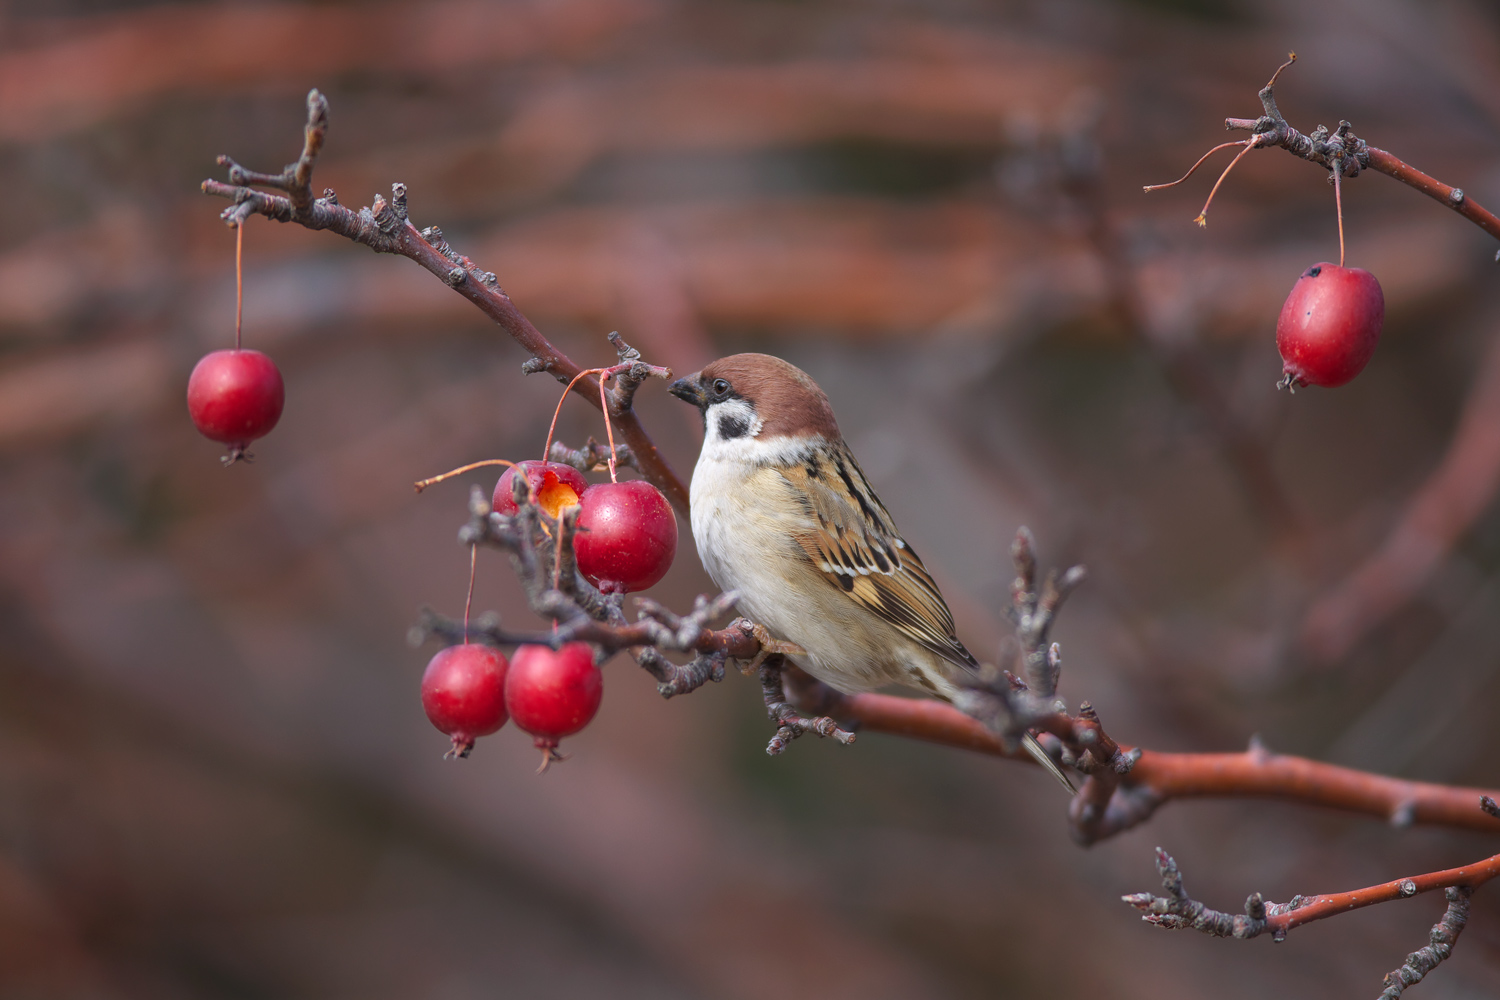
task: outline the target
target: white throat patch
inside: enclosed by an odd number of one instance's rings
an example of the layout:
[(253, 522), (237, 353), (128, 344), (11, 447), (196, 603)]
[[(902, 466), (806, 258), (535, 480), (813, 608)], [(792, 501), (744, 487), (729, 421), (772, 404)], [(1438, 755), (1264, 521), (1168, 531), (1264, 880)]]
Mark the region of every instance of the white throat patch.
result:
[(825, 439), (818, 435), (796, 436), (777, 435), (769, 437), (758, 436), (763, 423), (757, 418), (751, 423), (751, 431), (741, 436), (725, 437), (718, 430), (715, 411), (730, 404), (722, 403), (710, 408), (706, 435), (694, 476), (694, 485), (706, 469), (722, 463), (739, 470), (735, 475), (744, 475), (757, 468), (798, 464), (822, 448), (828, 447)]
[(724, 445), (740, 445), (753, 440), (758, 436), (763, 426), (763, 422), (750, 402), (744, 399), (732, 398), (711, 405), (706, 411), (704, 451)]

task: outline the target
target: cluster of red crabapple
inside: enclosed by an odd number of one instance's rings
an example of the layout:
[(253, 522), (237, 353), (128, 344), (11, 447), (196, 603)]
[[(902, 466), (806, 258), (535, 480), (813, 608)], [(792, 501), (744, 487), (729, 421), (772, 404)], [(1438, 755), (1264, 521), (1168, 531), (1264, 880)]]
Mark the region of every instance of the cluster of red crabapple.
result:
[[(442, 648), (429, 662), (421, 683), (422, 704), (430, 721), (451, 739), (450, 757), (467, 757), (477, 738), (494, 733), (512, 718), (544, 753), (543, 766), (558, 758), (558, 741), (583, 729), (594, 718), (602, 699), (602, 676), (589, 644), (568, 642), (556, 650), (544, 645), (521, 645), (509, 661), (498, 648), (469, 642), (466, 610), (463, 643)], [(495, 487), (491, 510), (506, 517), (517, 512), (515, 477), (524, 477), (526, 494), (553, 520), (569, 507), (579, 507), (572, 547), (579, 573), (604, 594), (646, 590), (665, 575), (675, 556), (678, 529), (670, 504), (657, 488), (642, 480), (617, 481), (611, 431), (610, 482), (592, 484), (574, 467), (544, 460), (512, 463), (501, 460), (477, 463), (510, 465)], [(228, 446), (225, 465), (250, 458), (248, 445), (272, 431), (282, 413), (285, 395), (282, 377), (274, 362), (262, 352), (241, 348), (243, 301), (243, 221), (237, 228), (236, 265), (237, 292), (235, 349), (210, 352), (198, 362), (190, 376), (187, 395), (190, 416), (202, 435)], [(596, 369), (579, 374), (599, 374), (602, 385), (618, 369)], [(436, 482), (455, 474), (450, 472), (426, 482)]]
[[(596, 714), (602, 697), (602, 677), (590, 646), (582, 642), (565, 643), (556, 650), (537, 644), (519, 646), (510, 662), (493, 646), (466, 643), (442, 649), (429, 663), (422, 680), (422, 703), (431, 722), (452, 739), (451, 756), (466, 757), (477, 738), (495, 732), (512, 718), (543, 753), (543, 768), (557, 758), (558, 741), (583, 729)], [(490, 510), (505, 517), (518, 513), (516, 476), (524, 478), (525, 492), (550, 518), (559, 519), (568, 508), (578, 507), (573, 551), (579, 573), (603, 594), (643, 591), (658, 582), (670, 567), (676, 552), (678, 526), (668, 501), (655, 486), (640, 480), (591, 484), (572, 466), (541, 460), (511, 464), (495, 486)]]

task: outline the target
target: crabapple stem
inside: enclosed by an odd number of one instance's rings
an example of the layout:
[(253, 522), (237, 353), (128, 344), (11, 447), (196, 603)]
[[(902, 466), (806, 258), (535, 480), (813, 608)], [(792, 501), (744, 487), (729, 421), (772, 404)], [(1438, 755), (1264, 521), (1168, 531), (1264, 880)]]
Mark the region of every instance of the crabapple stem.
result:
[(1252, 149), (1257, 148), (1260, 144), (1257, 140), (1261, 137), (1257, 136), (1245, 142), (1245, 147), (1231, 161), (1221, 174), (1212, 189), (1201, 211), (1194, 221), (1201, 227), (1206, 227), (1206, 214), (1213, 199), (1226, 177), (1244, 156)]
[(616, 467), (616, 451), (605, 388), (605, 384), (611, 373), (606, 371), (599, 379), (601, 412), (605, 423), (610, 450), (608, 461), (608, 467), (612, 482), (617, 482)]
[(579, 372), (568, 384), (561, 396), (554, 413), (545, 444), (542, 460), (544, 464), (547, 462), (556, 423), (563, 404), (574, 385), (585, 376), (596, 373), (599, 377), (601, 412), (603, 416), (610, 446), (610, 454), (608, 465), (612, 482), (617, 481), (616, 468), (616, 452), (605, 384), (609, 378), (631, 369), (635, 362), (628, 361), (611, 367), (586, 369)]
[(1341, 178), (1343, 166), (1343, 157), (1335, 158), (1333, 172), (1333, 181), (1335, 190), (1336, 210), (1340, 250), (1340, 260), (1339, 265), (1342, 269), (1345, 265), (1345, 248), (1344, 229), (1342, 215), (1341, 188)]
[(430, 487), (448, 479), (480, 467), (503, 465), (513, 469), (517, 467), (515, 463), (502, 459), (491, 459), (471, 463), (430, 478), (414, 483), (415, 492), (419, 493)]
[[(581, 370), (566, 386), (555, 409), (548, 433), (542, 458), (544, 465), (548, 460), (548, 456), (557, 421), (563, 404), (575, 384), (581, 379), (590, 374), (601, 374), (608, 369), (594, 368)], [(601, 377), (601, 406), (605, 400), (602, 393), (604, 377)], [(608, 420), (606, 411), (606, 422)]]
[(242, 265), (243, 239), (245, 220), (241, 219), (236, 226), (236, 312), (235, 335), (235, 350), (241, 350), (241, 339), (243, 304), (243, 284)]
[(1250, 140), (1240, 140), (1223, 143), (1209, 150), (1180, 178), (1171, 182), (1143, 186), (1143, 191), (1147, 193), (1171, 187), (1181, 183), (1188, 179), (1205, 161), (1215, 153), (1228, 147), (1246, 145)]
[(463, 632), (465, 645), (469, 644), (469, 625), (475, 581), (477, 562), (477, 542), (471, 545), (471, 566), (465, 605)]

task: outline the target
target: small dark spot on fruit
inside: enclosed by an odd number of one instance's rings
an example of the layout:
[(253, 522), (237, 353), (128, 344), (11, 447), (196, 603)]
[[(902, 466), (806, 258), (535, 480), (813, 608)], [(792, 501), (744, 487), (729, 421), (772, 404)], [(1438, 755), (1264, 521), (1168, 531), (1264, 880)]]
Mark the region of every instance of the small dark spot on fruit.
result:
[(1310, 267), (1305, 273), (1303, 277), (1316, 277), (1320, 275), (1321, 271), (1321, 265)]

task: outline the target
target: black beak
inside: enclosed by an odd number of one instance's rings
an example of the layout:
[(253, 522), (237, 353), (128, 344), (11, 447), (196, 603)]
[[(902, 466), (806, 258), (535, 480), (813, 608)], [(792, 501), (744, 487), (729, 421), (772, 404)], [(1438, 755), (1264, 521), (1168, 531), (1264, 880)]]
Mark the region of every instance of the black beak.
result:
[(698, 373), (676, 380), (669, 388), (670, 393), (702, 410), (706, 407), (707, 400), (700, 383)]

